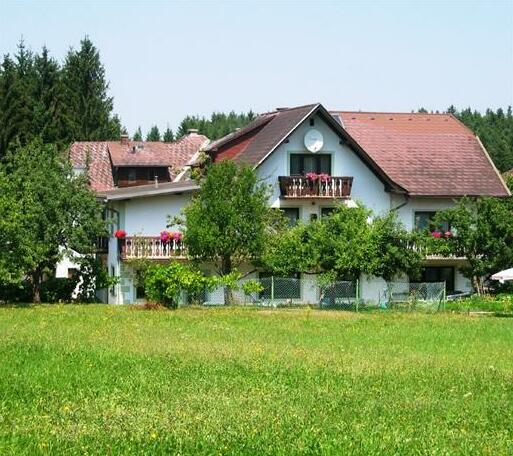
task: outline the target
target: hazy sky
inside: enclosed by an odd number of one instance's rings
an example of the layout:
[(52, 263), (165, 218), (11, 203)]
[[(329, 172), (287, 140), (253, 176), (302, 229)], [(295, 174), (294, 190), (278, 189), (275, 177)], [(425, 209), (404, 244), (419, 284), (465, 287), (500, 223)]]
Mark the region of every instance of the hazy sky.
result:
[(513, 0), (463, 1), (304, 1), (215, 2), (179, 1), (72, 1), (64, 2), (0, 0), (0, 54), (13, 53), (21, 36), (35, 52), (45, 43), (53, 55), (61, 60), (70, 46), (76, 47), (86, 33), (99, 48), (115, 102), (115, 109), (131, 134), (139, 124), (145, 132), (155, 122), (162, 130), (168, 122), (174, 130), (185, 114), (209, 115), (212, 111), (249, 110), (260, 112), (275, 108), (320, 101), (329, 109), (407, 111), (421, 107), (444, 110), (451, 104), (461, 107), (471, 106), (479, 110), (513, 104)]

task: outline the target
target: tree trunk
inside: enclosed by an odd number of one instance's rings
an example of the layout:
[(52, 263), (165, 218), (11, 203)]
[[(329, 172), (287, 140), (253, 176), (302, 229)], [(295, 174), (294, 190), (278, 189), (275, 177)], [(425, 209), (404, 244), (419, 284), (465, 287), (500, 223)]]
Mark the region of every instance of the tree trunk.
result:
[(39, 270), (36, 270), (32, 275), (32, 302), (36, 304), (40, 304), (41, 302), (41, 297), (40, 293), (41, 289), (41, 282), (42, 276)]
[[(223, 276), (228, 274), (232, 272), (232, 264), (231, 257), (229, 256), (224, 256), (222, 259), (222, 265), (221, 267)], [(231, 287), (225, 285), (224, 290), (224, 299), (225, 305), (231, 305), (233, 301), (233, 295)]]

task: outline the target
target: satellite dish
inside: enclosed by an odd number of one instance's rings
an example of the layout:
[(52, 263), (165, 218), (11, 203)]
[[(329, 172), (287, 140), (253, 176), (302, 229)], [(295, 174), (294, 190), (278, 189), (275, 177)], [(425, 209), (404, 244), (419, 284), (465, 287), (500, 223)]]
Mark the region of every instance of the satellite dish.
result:
[(322, 149), (323, 145), (323, 136), (318, 130), (314, 129), (310, 129), (305, 135), (304, 140), (304, 145), (310, 152), (315, 153)]

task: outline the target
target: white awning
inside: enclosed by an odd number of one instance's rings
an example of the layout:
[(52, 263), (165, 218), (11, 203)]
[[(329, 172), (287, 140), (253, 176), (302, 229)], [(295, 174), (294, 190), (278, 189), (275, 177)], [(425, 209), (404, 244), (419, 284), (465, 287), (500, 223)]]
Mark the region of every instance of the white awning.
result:
[(500, 281), (502, 283), (506, 281), (513, 281), (513, 268), (511, 268), (499, 272), (491, 276), (491, 279)]

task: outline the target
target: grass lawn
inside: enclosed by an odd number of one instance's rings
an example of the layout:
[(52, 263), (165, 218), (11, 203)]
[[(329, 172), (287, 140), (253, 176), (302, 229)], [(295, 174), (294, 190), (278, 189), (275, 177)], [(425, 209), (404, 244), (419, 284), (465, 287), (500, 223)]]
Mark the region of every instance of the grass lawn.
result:
[(175, 311), (145, 311), (104, 305), (78, 306), (52, 306), (25, 308), (0, 308), (0, 454), (171, 454), (421, 454), (513, 454), (513, 319), (507, 318), (372, 312), (360, 314), (318, 310), (182, 309)]

